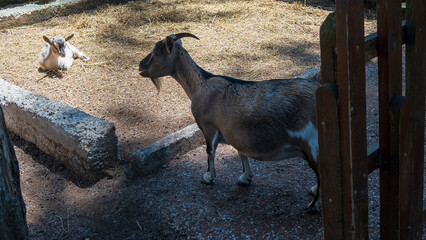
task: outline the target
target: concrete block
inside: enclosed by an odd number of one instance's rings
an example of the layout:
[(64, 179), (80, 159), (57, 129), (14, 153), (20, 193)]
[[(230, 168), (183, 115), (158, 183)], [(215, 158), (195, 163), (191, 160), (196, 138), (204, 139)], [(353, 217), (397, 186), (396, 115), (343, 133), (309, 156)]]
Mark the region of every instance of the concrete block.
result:
[(195, 123), (187, 127), (156, 142), (133, 153), (130, 166), (132, 171), (138, 175), (145, 176), (153, 172), (167, 162), (173, 159), (177, 156), (185, 153), (198, 147), (204, 143), (204, 137), (201, 131)]
[(294, 78), (299, 78), (310, 79), (314, 79), (318, 81), (320, 80), (320, 69), (318, 68), (311, 68), (313, 69), (309, 69), (300, 74), (296, 75)]
[(73, 170), (78, 176), (84, 179), (93, 180), (98, 179), (103, 176), (102, 170), (110, 166), (112, 162), (118, 160), (118, 141), (115, 132), (115, 128), (113, 124), (87, 114), (79, 110), (66, 105), (62, 103), (50, 100), (45, 97), (33, 93), (0, 79), (0, 104), (3, 108), (8, 129), (28, 141), (33, 143), (44, 152), (61, 161), (69, 168)]

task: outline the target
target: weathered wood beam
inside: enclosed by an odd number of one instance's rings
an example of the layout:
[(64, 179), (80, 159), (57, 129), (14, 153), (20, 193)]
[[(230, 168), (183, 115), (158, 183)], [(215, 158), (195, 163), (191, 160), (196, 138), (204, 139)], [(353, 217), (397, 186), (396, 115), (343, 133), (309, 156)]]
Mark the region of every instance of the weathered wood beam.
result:
[(407, 110), (408, 126), (403, 131), (409, 133), (402, 142), (400, 152), (402, 155), (401, 163), (404, 167), (400, 170), (408, 171), (407, 176), (407, 181), (401, 181), (401, 189), (405, 191), (400, 193), (406, 197), (401, 198), (401, 211), (405, 212), (400, 214), (407, 217), (401, 218), (400, 229), (400, 239), (422, 239), (423, 196), (424, 176), (424, 150), (425, 90), (426, 68), (426, 50), (425, 46), (426, 40), (426, 2), (421, 0), (406, 0), (406, 20), (407, 24), (406, 43), (406, 94), (409, 104), (409, 110)]
[(323, 23), (320, 28), (320, 37), (321, 59), (321, 84), (331, 83), (332, 84), (337, 84), (336, 73), (337, 65), (335, 49), (336, 45), (336, 17), (334, 12), (329, 14)]
[[(377, 32), (365, 36), (365, 60), (366, 62), (376, 57), (377, 57), (377, 47), (378, 49), (377, 40)], [(401, 44), (405, 44), (406, 25), (406, 21), (402, 21), (402, 25), (401, 34), (402, 32), (401, 39)]]
[[(377, 3), (377, 26), (378, 24), (377, 39), (378, 73), (379, 91), (379, 147), (382, 155), (383, 165), (380, 172), (380, 229), (381, 239), (398, 239), (399, 235), (399, 156), (399, 130), (400, 126), (399, 122), (402, 100), (394, 97), (402, 95), (402, 51), (401, 47), (402, 35), (402, 30), (401, 25), (402, 19), (401, 0), (383, 0)], [(395, 100), (391, 105), (391, 100)]]
[(366, 160), (367, 153), (366, 138), (366, 109), (365, 78), (365, 51), (364, 47), (365, 43), (364, 34), (364, 4), (363, 0), (336, 0), (336, 40), (338, 52), (337, 57), (337, 71), (339, 103), (341, 158), (343, 186), (344, 232), (344, 239), (368, 239), (368, 164)]
[(318, 89), (316, 93), (316, 101), (319, 150), (320, 148), (318, 161), (320, 178), (322, 210), (323, 234), (323, 239), (344, 239), (344, 229), (342, 183), (342, 175), (340, 157), (340, 146), (339, 123), (337, 97), (337, 85), (333, 84), (326, 84)]
[(382, 159), (381, 161), (381, 158), (380, 151), (378, 147), (378, 144), (374, 144), (374, 145), (368, 147), (367, 150), (367, 156), (368, 168), (368, 172), (369, 174), (375, 170), (380, 167)]

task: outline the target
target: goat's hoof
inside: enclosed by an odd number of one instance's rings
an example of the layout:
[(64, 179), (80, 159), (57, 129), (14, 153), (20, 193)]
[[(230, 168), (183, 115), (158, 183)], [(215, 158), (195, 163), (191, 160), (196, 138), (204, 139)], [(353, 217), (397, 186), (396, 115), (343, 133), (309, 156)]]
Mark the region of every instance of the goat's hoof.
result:
[(89, 61), (91, 59), (89, 57), (83, 56), (83, 60), (85, 61)]
[(240, 186), (247, 186), (251, 184), (251, 178), (243, 177), (245, 176), (240, 176), (237, 183)]
[(207, 185), (212, 185), (213, 183), (212, 179), (211, 181), (206, 181), (206, 180), (202, 178), (201, 177), (200, 182)]
[(201, 179), (201, 182), (204, 184), (211, 185), (213, 182), (214, 177), (213, 177), (211, 173), (207, 172), (206, 175), (205, 173)]
[(309, 191), (309, 194), (312, 196), (316, 196), (316, 195), (318, 191), (318, 185), (317, 184), (312, 187), (311, 188)]
[(315, 208), (306, 208), (305, 211), (307, 214), (316, 214), (320, 212), (320, 210)]
[(311, 202), (304, 211), (308, 214), (316, 214), (320, 212), (321, 210), (320, 204), (318, 200), (317, 202)]

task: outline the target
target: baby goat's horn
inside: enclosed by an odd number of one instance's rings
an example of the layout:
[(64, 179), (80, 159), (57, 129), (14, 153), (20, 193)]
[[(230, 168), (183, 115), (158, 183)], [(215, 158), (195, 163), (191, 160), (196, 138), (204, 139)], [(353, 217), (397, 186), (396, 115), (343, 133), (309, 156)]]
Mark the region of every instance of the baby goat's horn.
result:
[(191, 37), (196, 39), (199, 40), (199, 38), (194, 35), (190, 33), (176, 33), (178, 34), (174, 34), (170, 36), (173, 37), (175, 41), (181, 38), (186, 37)]

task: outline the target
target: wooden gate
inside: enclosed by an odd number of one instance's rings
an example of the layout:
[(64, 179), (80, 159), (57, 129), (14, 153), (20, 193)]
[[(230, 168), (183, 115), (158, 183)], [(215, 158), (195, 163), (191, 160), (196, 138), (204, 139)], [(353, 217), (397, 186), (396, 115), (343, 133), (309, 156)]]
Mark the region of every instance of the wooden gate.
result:
[[(321, 80), (324, 85), (317, 90), (317, 120), (319, 144), (319, 168), (321, 183), (322, 215), (324, 234), (324, 239), (368, 239), (368, 174), (380, 167), (380, 239), (422, 239), (423, 195), (425, 99), (426, 59), (426, 9), (424, 0), (407, 0), (404, 19), (401, 0), (377, 0), (377, 32), (364, 37), (364, 7), (363, 0), (336, 0), (336, 12), (329, 15), (321, 27)], [(366, 136), (366, 125), (365, 62), (378, 56), (379, 114), (379, 145), (367, 149)], [(406, 91), (402, 93), (402, 47), (405, 43), (405, 57)]]

